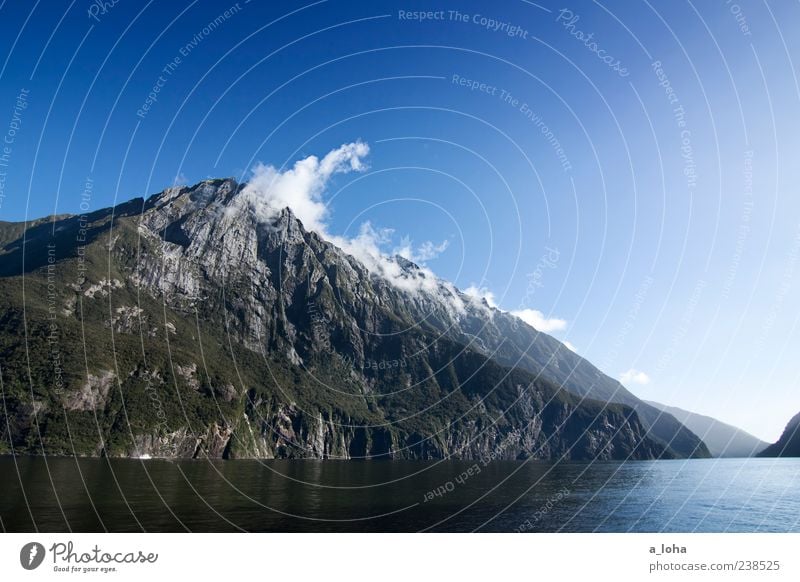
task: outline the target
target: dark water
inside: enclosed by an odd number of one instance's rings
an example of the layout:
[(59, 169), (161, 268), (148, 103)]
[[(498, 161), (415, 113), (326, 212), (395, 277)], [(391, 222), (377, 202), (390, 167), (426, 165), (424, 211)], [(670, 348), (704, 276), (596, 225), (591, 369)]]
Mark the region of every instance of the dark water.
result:
[(421, 531), (498, 531), (707, 532), (800, 531), (800, 459), (716, 460), (597, 463), (494, 462), (487, 465), (463, 462), (348, 461), (161, 461), (0, 457), (0, 517), (5, 531)]

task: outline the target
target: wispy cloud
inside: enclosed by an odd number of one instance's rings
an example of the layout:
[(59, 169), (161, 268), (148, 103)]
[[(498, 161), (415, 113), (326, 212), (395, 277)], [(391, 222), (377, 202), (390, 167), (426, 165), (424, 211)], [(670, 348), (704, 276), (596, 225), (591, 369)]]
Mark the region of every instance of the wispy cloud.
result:
[[(365, 159), (370, 150), (368, 144), (357, 140), (333, 150), (320, 159), (313, 155), (296, 162), (292, 168), (282, 171), (259, 162), (253, 170), (253, 176), (239, 196), (240, 203), (249, 204), (260, 221), (267, 222), (279, 214), (281, 210), (288, 207), (303, 224), (306, 229), (317, 233), (360, 261), (373, 273), (382, 277), (397, 287), (410, 292), (423, 290), (436, 294), (458, 310), (464, 309), (454, 286), (440, 280), (424, 265), (425, 261), (432, 260), (448, 248), (449, 240), (438, 243), (427, 241), (415, 246), (409, 237), (402, 238), (398, 246), (393, 243), (394, 229), (374, 227), (369, 221), (361, 224), (358, 235), (350, 238), (331, 234), (329, 230), (329, 210), (322, 196), (334, 175), (367, 170)], [(393, 255), (398, 255), (421, 266), (417, 269), (408, 269), (399, 263)]]
[(359, 141), (343, 145), (324, 156), (321, 160), (313, 155), (297, 161), (291, 169), (281, 171), (272, 166), (260, 163), (254, 168), (252, 177), (241, 193), (240, 199), (250, 204), (259, 219), (266, 221), (274, 217), (284, 208), (288, 207), (307, 229), (315, 231), (327, 237), (327, 227), (328, 209), (321, 196), (331, 179), (335, 174), (366, 170), (366, 166), (363, 160), (369, 153), (369, 146), (363, 142)]
[(540, 311), (527, 308), (525, 309), (511, 312), (511, 313), (539, 331), (546, 333), (560, 331), (566, 329), (567, 324), (566, 320), (558, 318), (548, 318)]
[(647, 374), (634, 368), (630, 368), (630, 369), (622, 373), (619, 378), (623, 384), (631, 384), (646, 385), (650, 383), (651, 379)]
[(435, 293), (439, 284), (437, 277), (428, 269), (424, 267), (414, 270), (408, 270), (393, 257), (384, 253), (383, 249), (386, 245), (391, 243), (392, 229), (382, 228), (376, 228), (369, 222), (363, 222), (360, 228), (358, 236), (351, 238), (332, 235), (326, 236), (330, 241), (347, 253), (353, 256), (366, 266), (371, 272), (380, 276), (399, 288), (408, 291), (424, 290)]
[[(554, 317), (547, 317), (540, 311), (534, 309), (526, 308), (526, 309), (511, 311), (510, 314), (520, 319), (537, 330), (546, 333), (551, 333), (561, 331), (567, 328), (567, 321), (563, 319)], [(473, 299), (473, 302), (478, 305), (483, 305), (484, 300), (489, 307), (505, 312), (497, 303), (495, 295), (492, 291), (485, 287), (480, 287), (474, 284), (463, 290), (464, 294)], [(573, 352), (577, 352), (574, 346), (568, 341), (563, 341), (564, 345)]]
[(449, 247), (449, 240), (443, 240), (439, 245), (431, 241), (426, 241), (419, 245), (415, 249), (412, 240), (407, 235), (401, 239), (400, 246), (394, 248), (393, 253), (415, 263), (422, 264), (439, 256)]
[(462, 292), (468, 296), (478, 301), (485, 300), (489, 307), (498, 308), (498, 306), (496, 302), (494, 293), (485, 287), (479, 287), (475, 285), (471, 285)]

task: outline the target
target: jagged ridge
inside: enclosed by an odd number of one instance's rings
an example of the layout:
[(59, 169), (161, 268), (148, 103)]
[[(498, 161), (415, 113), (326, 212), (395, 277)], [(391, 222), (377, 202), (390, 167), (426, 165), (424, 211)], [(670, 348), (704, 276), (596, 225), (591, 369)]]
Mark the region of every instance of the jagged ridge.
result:
[[(243, 457), (544, 458), (656, 458), (707, 454), (702, 443), (678, 423), (674, 435), (690, 444), (651, 436), (634, 407), (583, 398), (578, 376), (539, 362), (577, 362), (574, 368), (599, 372), (553, 339), (515, 321), (516, 335), (510, 334), (511, 316), (481, 306), (440, 280), (418, 293), (399, 290), (337, 247), (306, 230), (287, 209), (264, 222), (238, 197), (242, 187), (230, 178), (177, 188), (84, 217), (64, 217), (27, 226), (23, 246), (20, 225), (0, 225), (3, 247), (0, 268), (4, 314), (0, 326), (4, 366), (4, 400), (10, 448), (29, 452), (128, 455)], [(509, 366), (515, 354), (496, 339), (504, 336), (527, 345), (517, 367)], [(415, 264), (401, 264), (411, 278), (418, 276)], [(22, 334), (23, 302), (28, 336)]]

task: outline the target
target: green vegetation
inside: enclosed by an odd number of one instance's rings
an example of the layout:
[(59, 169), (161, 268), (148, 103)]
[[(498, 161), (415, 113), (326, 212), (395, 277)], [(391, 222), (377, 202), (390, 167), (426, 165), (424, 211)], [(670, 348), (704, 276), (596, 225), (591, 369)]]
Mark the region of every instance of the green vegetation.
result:
[[(0, 223), (0, 350), (5, 408), (0, 419), (6, 429), (0, 452), (60, 455), (266, 457), (489, 457), (501, 442), (503, 457), (646, 458), (672, 455), (666, 447), (647, 438), (635, 412), (627, 406), (582, 400), (521, 369), (510, 370), (425, 326), (414, 327), (402, 301), (390, 296), (388, 309), (374, 298), (388, 290), (377, 287), (361, 267), (344, 264), (341, 255), (295, 222), (285, 226), (304, 238), (288, 242), (269, 232), (261, 234), (256, 251), (272, 278), (254, 287), (252, 267), (234, 270), (222, 280), (206, 264), (172, 263), (177, 248), (205, 244), (197, 262), (208, 261), (208, 244), (226, 249), (218, 239), (193, 241), (176, 220), (162, 231), (167, 243), (140, 226), (143, 208), (156, 223), (162, 217), (159, 198), (145, 203), (138, 200), (84, 217), (62, 217), (30, 224), (25, 233), (19, 224)], [(176, 293), (162, 280), (173, 276), (200, 282), (195, 295)], [(324, 317), (325, 325), (317, 330), (309, 309), (312, 302)], [(195, 221), (203, 229), (205, 216)], [(316, 335), (330, 334), (323, 343)]]

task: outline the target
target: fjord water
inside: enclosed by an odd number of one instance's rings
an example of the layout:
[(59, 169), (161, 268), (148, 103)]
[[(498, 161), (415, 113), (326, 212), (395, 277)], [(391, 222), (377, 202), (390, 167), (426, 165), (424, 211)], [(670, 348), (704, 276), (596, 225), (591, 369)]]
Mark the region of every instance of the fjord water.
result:
[(180, 461), (2, 457), (0, 461), (0, 522), (4, 531), (430, 531), (641, 532), (800, 532), (800, 459), (741, 459), (575, 463), (420, 461)]

